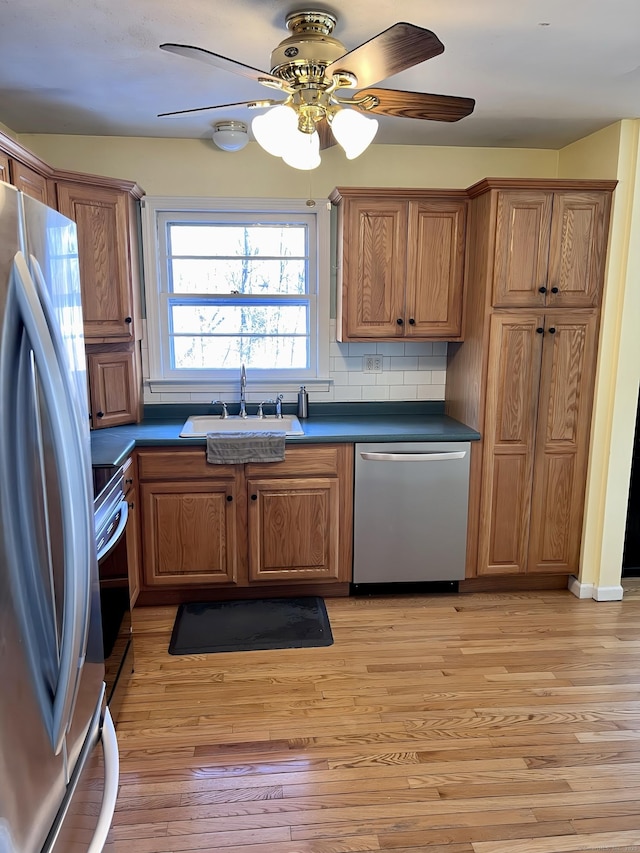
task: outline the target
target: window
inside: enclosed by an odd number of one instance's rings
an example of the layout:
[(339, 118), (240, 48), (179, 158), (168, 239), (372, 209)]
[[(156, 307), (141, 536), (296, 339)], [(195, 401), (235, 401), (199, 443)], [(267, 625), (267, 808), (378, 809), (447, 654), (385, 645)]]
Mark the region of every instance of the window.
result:
[(192, 384), (232, 381), (236, 383), (241, 364), (251, 371), (252, 382), (305, 382), (328, 375), (328, 211), (326, 201), (309, 208), (305, 202), (243, 202), (223, 200), (185, 199), (146, 199), (144, 203), (147, 333), (149, 341), (150, 381)]

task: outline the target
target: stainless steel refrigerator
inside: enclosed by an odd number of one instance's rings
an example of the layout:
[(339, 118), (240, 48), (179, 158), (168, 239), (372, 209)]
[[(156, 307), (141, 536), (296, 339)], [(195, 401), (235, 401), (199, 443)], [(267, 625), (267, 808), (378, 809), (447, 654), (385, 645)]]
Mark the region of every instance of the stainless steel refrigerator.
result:
[(104, 670), (94, 526), (87, 393), (75, 223), (6, 184), (0, 182), (0, 853), (97, 853), (102, 849), (112, 820), (118, 788), (118, 749), (113, 725), (104, 701)]

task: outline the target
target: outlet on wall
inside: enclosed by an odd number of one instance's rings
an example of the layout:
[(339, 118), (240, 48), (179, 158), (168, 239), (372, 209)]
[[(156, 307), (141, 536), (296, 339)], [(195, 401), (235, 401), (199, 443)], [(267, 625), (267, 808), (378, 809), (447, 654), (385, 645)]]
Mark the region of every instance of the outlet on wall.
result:
[(363, 356), (363, 372), (374, 373), (379, 373), (383, 372), (383, 359), (382, 355), (374, 354)]

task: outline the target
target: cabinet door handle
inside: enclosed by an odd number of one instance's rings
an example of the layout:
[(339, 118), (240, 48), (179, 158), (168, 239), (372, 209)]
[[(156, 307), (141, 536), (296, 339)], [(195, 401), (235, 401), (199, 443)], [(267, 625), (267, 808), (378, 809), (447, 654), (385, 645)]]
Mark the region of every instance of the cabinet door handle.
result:
[(127, 324), (131, 324), (132, 322), (132, 317), (129, 316), (125, 318), (124, 322)]
[(551, 288), (551, 293), (555, 294), (559, 292), (559, 288), (556, 286), (555, 286)]
[(409, 320), (409, 324), (413, 326), (416, 322), (414, 318), (410, 318)]
[(258, 494), (252, 494), (251, 496), (251, 500), (254, 501), (256, 501), (258, 496), (256, 495)]
[(402, 318), (398, 318), (397, 321), (397, 325), (402, 326), (404, 322)]
[(97, 412), (97, 417), (100, 418), (104, 417), (104, 412), (100, 411)]
[(548, 330), (550, 334), (555, 334), (556, 330), (556, 328), (554, 327), (550, 327)]
[(233, 496), (231, 495), (227, 495), (226, 498), (227, 502), (232, 502), (233, 500)]
[(537, 326), (536, 331), (539, 334), (543, 334), (544, 332), (544, 328), (542, 327), (538, 327)]
[(544, 286), (540, 286), (539, 288), (539, 292), (542, 294), (544, 294), (547, 292), (547, 288)]

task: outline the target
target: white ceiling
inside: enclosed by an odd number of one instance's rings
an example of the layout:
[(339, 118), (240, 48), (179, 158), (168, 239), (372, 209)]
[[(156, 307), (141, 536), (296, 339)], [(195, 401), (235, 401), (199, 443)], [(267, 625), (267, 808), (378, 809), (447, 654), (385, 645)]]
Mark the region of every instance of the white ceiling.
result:
[(156, 113), (278, 95), (245, 77), (159, 50), (161, 42), (191, 43), (268, 72), (271, 50), (289, 34), (284, 25), (286, 14), (297, 9), (328, 9), (339, 16), (335, 35), (349, 51), (399, 20), (432, 29), (445, 45), (445, 53), (380, 83), (385, 88), (464, 96), (477, 99), (474, 114), (453, 124), (382, 117), (376, 143), (559, 148), (619, 119), (640, 117), (640, 0), (375, 0), (347, 0), (342, 4), (285, 0), (0, 0), (0, 121), (17, 133), (42, 133), (199, 138), (209, 137), (213, 123), (222, 118), (250, 119), (254, 114), (243, 108), (210, 111), (183, 118), (157, 118)]

